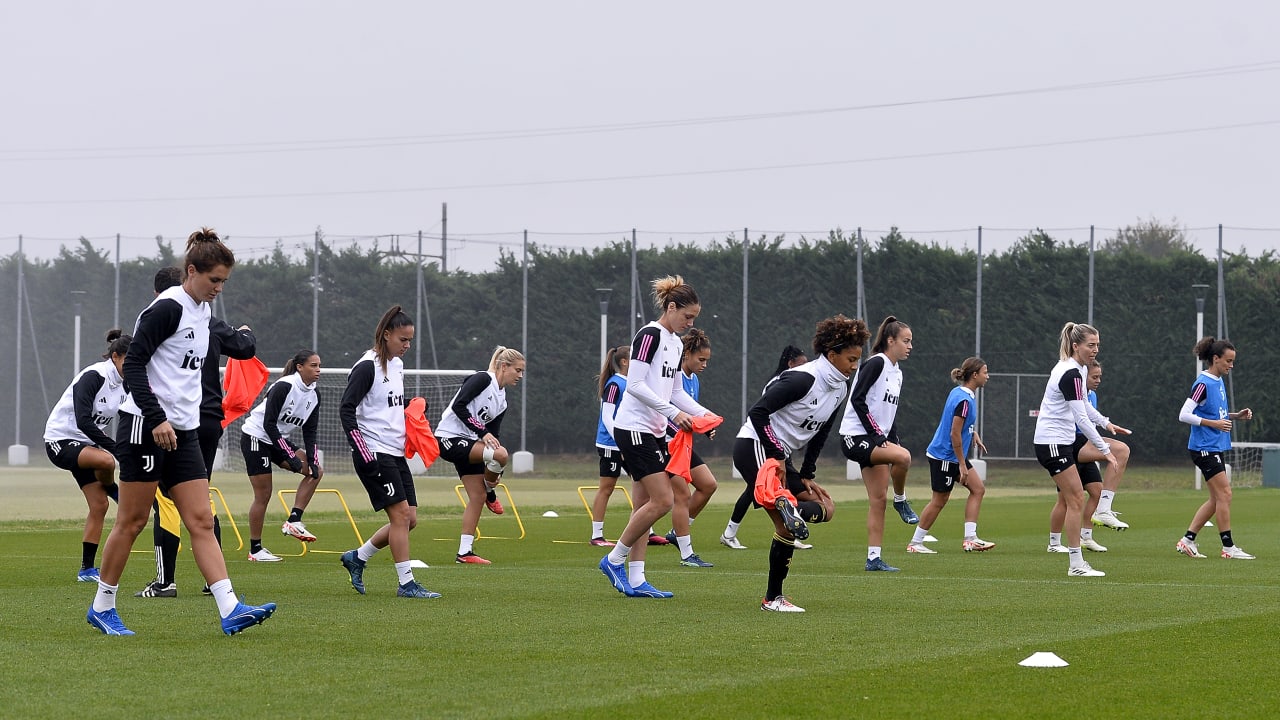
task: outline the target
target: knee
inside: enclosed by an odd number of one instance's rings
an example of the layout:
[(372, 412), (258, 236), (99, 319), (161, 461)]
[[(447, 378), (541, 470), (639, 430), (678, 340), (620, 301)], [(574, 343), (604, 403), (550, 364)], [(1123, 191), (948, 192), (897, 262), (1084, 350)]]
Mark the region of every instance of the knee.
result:
[(715, 493), (718, 488), (718, 482), (713, 478), (711, 478), (703, 483), (703, 491), (709, 496)]
[[(109, 502), (107, 496), (104, 494), (100, 496), (89, 496), (86, 498), (89, 510), (92, 515), (103, 516), (109, 508)], [(144, 522), (145, 525), (145, 517)]]

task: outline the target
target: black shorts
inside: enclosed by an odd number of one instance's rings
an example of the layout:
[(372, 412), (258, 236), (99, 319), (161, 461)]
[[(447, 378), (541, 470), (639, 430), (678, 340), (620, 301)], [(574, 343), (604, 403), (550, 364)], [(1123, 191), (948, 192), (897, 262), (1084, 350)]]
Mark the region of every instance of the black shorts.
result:
[[(937, 493), (948, 494), (952, 491), (960, 476), (960, 467), (958, 462), (941, 460), (929, 456), (931, 487), (932, 491)], [(966, 468), (972, 469), (972, 465), (966, 458), (964, 462)]]
[(485, 466), (483, 462), (473, 462), (470, 458), (470, 453), (473, 446), (481, 441), (464, 437), (451, 437), (439, 436), (440, 457), (454, 464), (459, 479), (465, 476), (483, 475), (485, 471)]
[(1103, 482), (1102, 474), (1096, 462), (1078, 462), (1077, 469), (1083, 487), (1091, 484)]
[(1206, 480), (1210, 479), (1220, 473), (1226, 472), (1226, 468), (1222, 451), (1201, 451), (1189, 450), (1189, 454), (1194, 464), (1201, 472)]
[(630, 474), (619, 450), (615, 448), (609, 449), (597, 447), (599, 458), (599, 468), (600, 472), (599, 477), (607, 477), (616, 479), (623, 473)]
[[(272, 475), (272, 465), (287, 466), (288, 457), (283, 449), (279, 446), (247, 434), (241, 433), (241, 449), (247, 474), (251, 477), (259, 475)], [(296, 453), (299, 449), (284, 438), (285, 443)]]
[(120, 482), (158, 482), (161, 489), (167, 491), (175, 485), (192, 480), (207, 479), (207, 472), (201, 452), (197, 430), (175, 430), (178, 445), (174, 451), (165, 451), (156, 446), (152, 433), (152, 428), (148, 428), (143, 417), (122, 412), (118, 417), (117, 445), (120, 450), (118, 458), (120, 467), (119, 478)]
[(82, 450), (93, 445), (76, 440), (60, 440), (51, 442), (45, 442), (46, 452), (51, 462), (57, 467), (70, 472), (80, 488), (84, 487), (97, 481), (96, 473), (91, 469), (78, 467), (78, 457)]
[(846, 459), (856, 462), (863, 468), (869, 467), (875, 464), (871, 459), (871, 454), (877, 446), (876, 436), (869, 435), (849, 436), (842, 435), (841, 450)]
[(666, 466), (670, 460), (665, 438), (641, 431), (615, 429), (615, 440), (634, 482), (649, 476), (660, 473), (666, 474)]
[(1077, 464), (1079, 450), (1086, 444), (1087, 438), (1082, 435), (1078, 435), (1072, 444), (1035, 444), (1036, 458), (1049, 473), (1051, 478)]
[(375, 455), (378, 463), (379, 475), (375, 477), (361, 472), (357, 454), (353, 451), (353, 462), (357, 469), (357, 474), (368, 495), (373, 509), (378, 511), (402, 501), (406, 502), (411, 506), (417, 507), (416, 490), (412, 474), (404, 457), (379, 453)]

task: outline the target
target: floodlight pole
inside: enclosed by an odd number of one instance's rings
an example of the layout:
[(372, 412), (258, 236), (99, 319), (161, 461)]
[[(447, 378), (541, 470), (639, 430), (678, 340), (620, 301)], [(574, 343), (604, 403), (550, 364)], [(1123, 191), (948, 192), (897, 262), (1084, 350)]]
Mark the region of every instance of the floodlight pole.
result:
[[(73, 333), (73, 364), (71, 373), (74, 377), (81, 367), (81, 336), (82, 302), (80, 297), (76, 297)], [(79, 289), (70, 291), (73, 296), (83, 296), (87, 292)]]
[(602, 368), (607, 357), (608, 347), (607, 333), (608, 307), (612, 288), (595, 288), (598, 295), (600, 314), (600, 363)]
[[(1204, 335), (1204, 314), (1206, 301), (1205, 292), (1210, 285), (1198, 283), (1191, 285), (1195, 294), (1196, 312), (1196, 326), (1193, 347)], [(1202, 473), (1196, 468), (1195, 475), (1195, 489), (1199, 491), (1202, 487)], [(1196, 376), (1203, 370), (1203, 364), (1197, 356), (1195, 360)]]

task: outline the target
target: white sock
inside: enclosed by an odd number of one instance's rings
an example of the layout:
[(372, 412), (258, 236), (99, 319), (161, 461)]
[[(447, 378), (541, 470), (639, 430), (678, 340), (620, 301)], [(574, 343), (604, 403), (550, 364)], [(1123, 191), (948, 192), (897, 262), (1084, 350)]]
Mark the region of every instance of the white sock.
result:
[(464, 555), (473, 551), (473, 547), (475, 535), (463, 534), (460, 537), (460, 541), (458, 555)]
[(964, 522), (964, 534), (965, 538), (976, 538), (977, 534), (977, 522)]
[(210, 591), (216, 602), (221, 617), (225, 618), (231, 614), (240, 602), (234, 592), (231, 581), (227, 578), (214, 583), (210, 585)]
[(1069, 567), (1073, 568), (1082, 566), (1084, 563), (1080, 547), (1075, 547), (1073, 548), (1068, 548), (1069, 560)]
[[(630, 553), (631, 547), (624, 544), (619, 540), (607, 555), (610, 564), (619, 565), (626, 561), (627, 557)], [(645, 542), (648, 540), (642, 537), (640, 542)]]
[(1092, 527), (1084, 528), (1082, 526), (1081, 533), (1081, 539), (1092, 539)]
[(724, 533), (724, 537), (729, 538), (735, 538), (737, 534), (740, 524), (731, 521), (726, 524), (726, 529)]
[(1096, 513), (1108, 513), (1112, 512), (1112, 505), (1115, 493), (1104, 489), (1101, 493)]
[(923, 544), (925, 538), (929, 533), (928, 529), (917, 525), (912, 537), (911, 544)]
[(362, 561), (367, 562), (380, 550), (372, 544), (371, 540), (364, 543), (361, 547), (357, 549), (357, 557)]
[(411, 565), (411, 561), (394, 562), (399, 584), (402, 585), (414, 581), (414, 577)]
[(633, 561), (628, 563), (628, 581), (632, 588), (637, 587), (646, 582), (645, 571), (645, 561)]
[(100, 579), (98, 582), (98, 589), (93, 602), (92, 609), (96, 612), (104, 612), (115, 608), (118, 589), (118, 585), (108, 585)]
[(893, 502), (900, 502), (904, 501), (908, 498), (905, 494), (899, 495), (895, 493), (893, 496)]
[(602, 538), (603, 536), (604, 521), (597, 522), (592, 520), (592, 531), (591, 538)]
[(881, 546), (870, 546), (868, 549), (867, 560), (873, 560), (881, 556)]
[(681, 559), (686, 559), (693, 554), (691, 536), (687, 535), (676, 537), (677, 543), (681, 557)]
[(1052, 532), (1049, 535), (1049, 546), (1061, 546), (1061, 532), (1056, 533)]

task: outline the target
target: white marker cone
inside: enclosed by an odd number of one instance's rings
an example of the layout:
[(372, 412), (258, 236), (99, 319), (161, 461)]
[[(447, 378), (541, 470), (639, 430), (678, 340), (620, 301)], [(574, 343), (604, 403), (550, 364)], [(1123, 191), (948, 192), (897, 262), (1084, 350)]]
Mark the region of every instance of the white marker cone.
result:
[(555, 518), (559, 517), (555, 511), (549, 510), (543, 513), (543, 517), (551, 518)]
[(1036, 652), (1019, 663), (1020, 666), (1029, 667), (1065, 667), (1069, 664), (1052, 652)]

